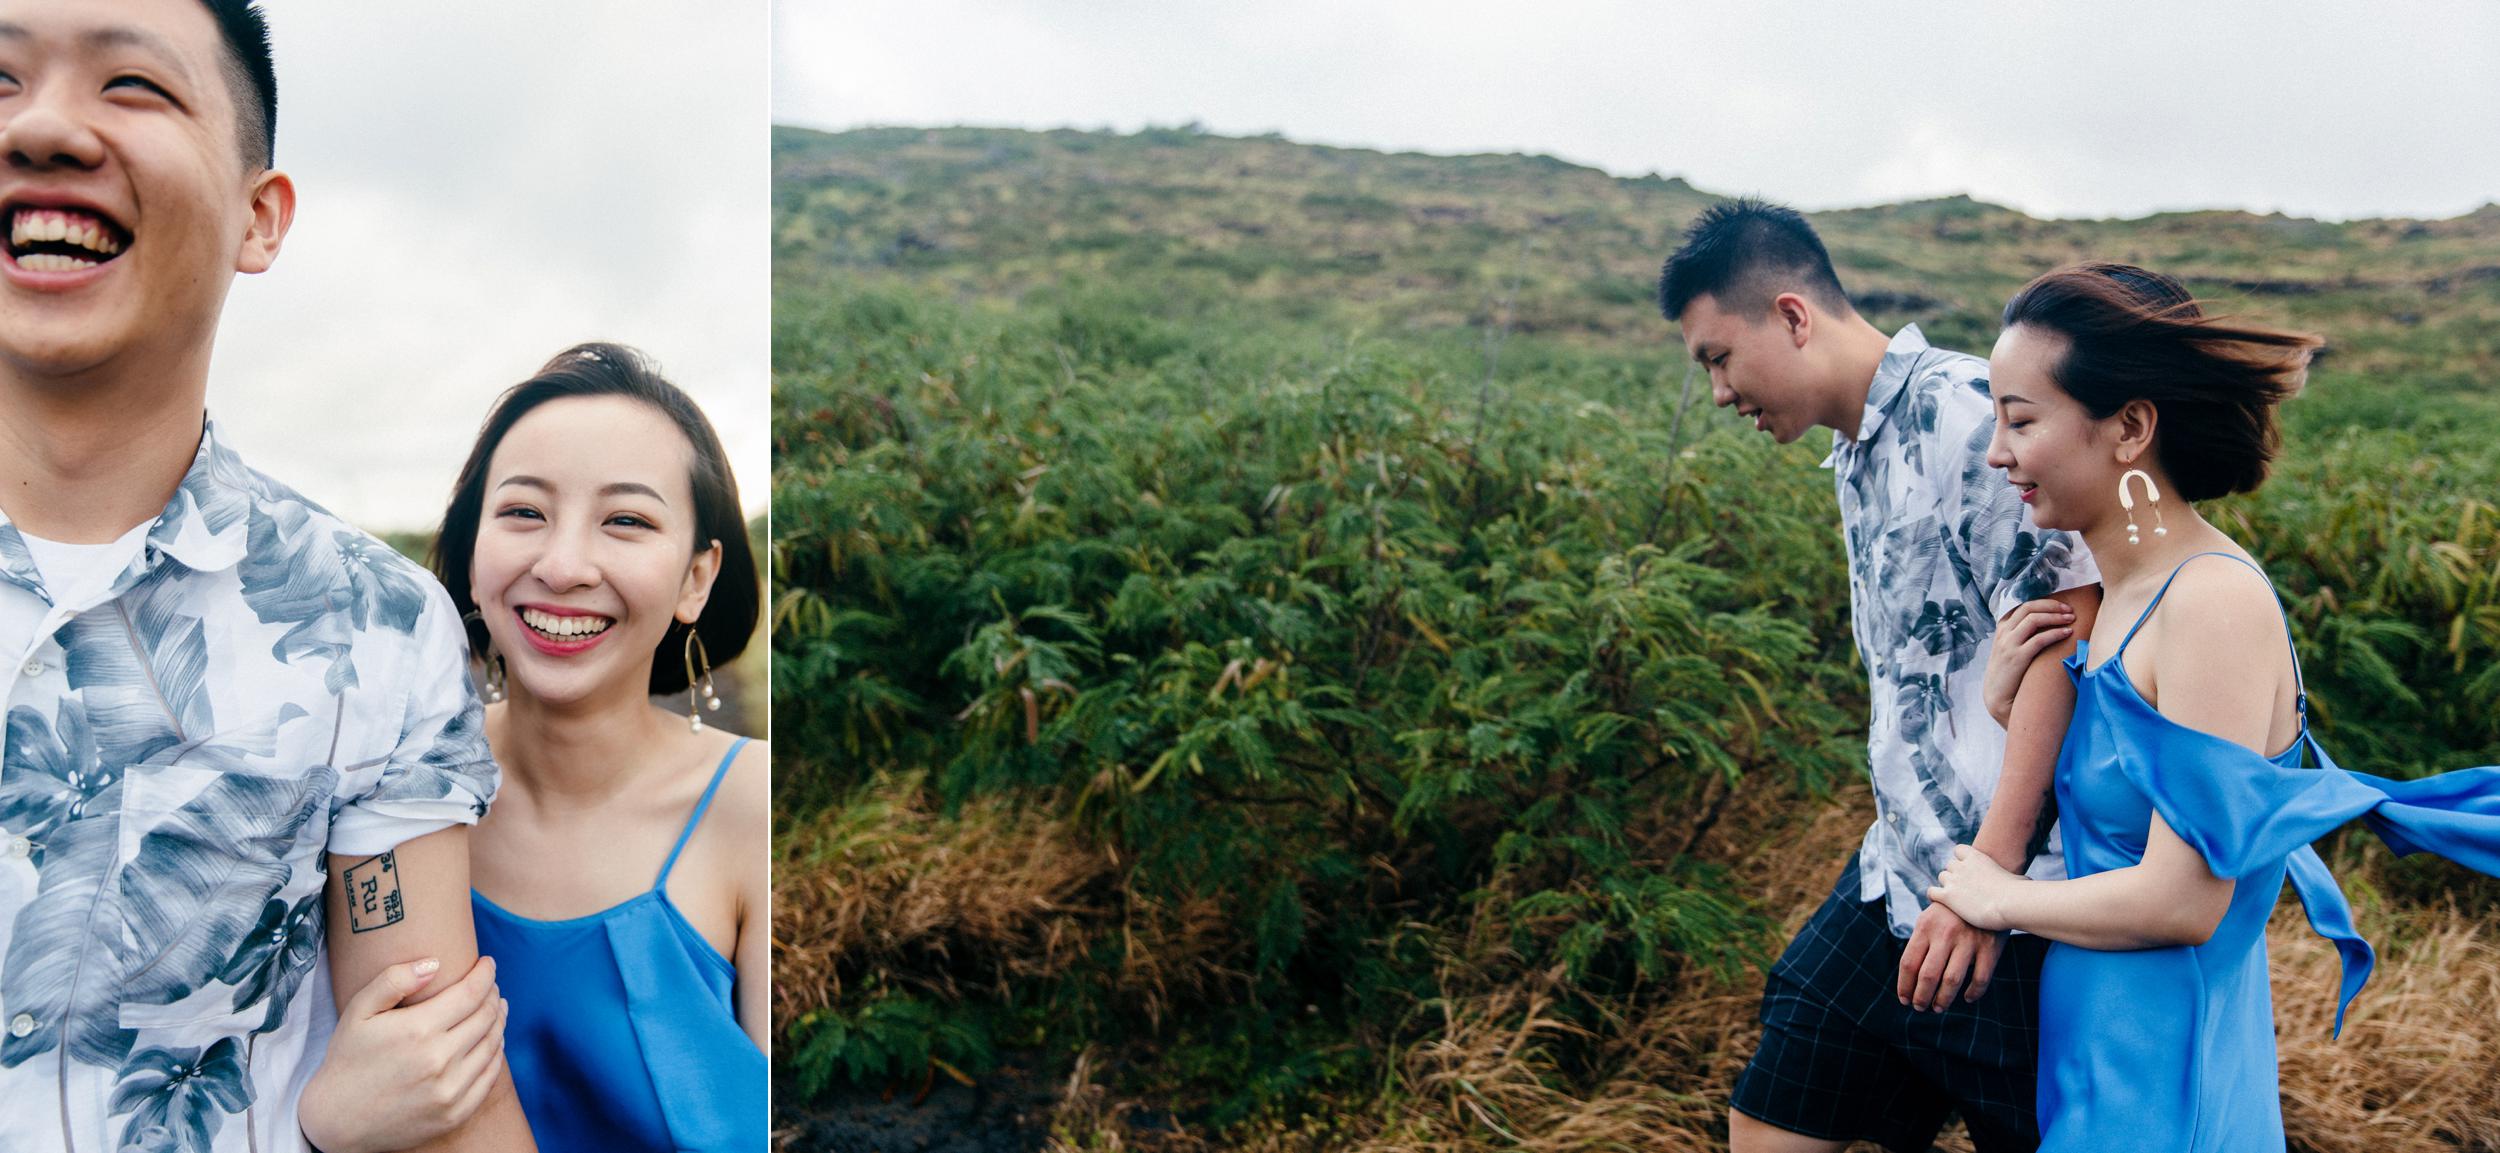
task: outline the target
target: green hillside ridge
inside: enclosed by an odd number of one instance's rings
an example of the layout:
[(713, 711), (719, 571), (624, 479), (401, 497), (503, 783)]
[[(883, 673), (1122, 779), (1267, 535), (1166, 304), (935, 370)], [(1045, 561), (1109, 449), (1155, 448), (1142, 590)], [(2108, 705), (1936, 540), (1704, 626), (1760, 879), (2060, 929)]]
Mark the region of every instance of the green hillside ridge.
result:
[[(992, 129), (876, 129), (837, 134), (775, 129), (775, 257), (778, 276), (800, 269), (889, 269), (959, 294), (1007, 299), (1070, 276), (1203, 273), (1208, 290), (1310, 319), (1365, 323), (1390, 332), (1477, 324), (1515, 292), (1511, 330), (1615, 346), (1651, 346), (1672, 336), (1651, 305), (1657, 266), (1691, 216), (1715, 197), (1674, 179), (1625, 178), (1543, 157), (1393, 154), (1155, 129), (1129, 136)], [(1813, 214), (1847, 286), (1879, 326), (1917, 318), (1939, 342), (1976, 348), (1992, 336), (2001, 303), (2038, 272), (2087, 257), (2125, 260), (2179, 275), (2201, 294), (2332, 336), (2341, 373), (2401, 372), (2421, 387), (2479, 388), (2500, 364), (2500, 204), (2449, 220), (2328, 222), (2227, 211), (2160, 214), (2131, 221), (2042, 220), (1961, 196), (1901, 205)]]
[[(1162, 129), (1131, 134), (901, 128), (831, 134), (775, 130), (774, 614), (777, 1096), (800, 1149), (876, 1143), (817, 1105), (908, 1104), (962, 1081), (1054, 1098), (1058, 1148), (1442, 1149), (1715, 1148), (1765, 963), (1864, 830), (1864, 673), (1854, 648), (1824, 444), (1774, 445), (1710, 403), (1652, 298), (1657, 266), (1710, 195), (1667, 177), (1620, 178), (1546, 157), (1392, 154)], [(2500, 759), (2500, 206), (2444, 221), (2321, 222), (2227, 211), (2069, 222), (1952, 198), (1813, 215), (1861, 309), (1881, 327), (1917, 321), (1938, 344), (1985, 352), (2005, 297), (2038, 272), (2084, 257), (2127, 259), (2179, 275), (2224, 310), (2325, 333), (2331, 349), (2286, 413), (2285, 449), (2265, 490), (2205, 507), (2261, 556), (2286, 600), (2322, 739), (2344, 765), (2400, 776)], [(2283, 1035), (2288, 1120), (2296, 1150), (2447, 1148), (2500, 1130), (2477, 1086), (2500, 1076), (2500, 1043), (2459, 1042), (2499, 1008), (2500, 958), (2471, 928), (2500, 908), (2500, 885), (2348, 835), (2324, 845), (2386, 957), (2378, 987), (2337, 1049), (2307, 1025)], [(2315, 942), (2279, 927), (2277, 971), (2315, 974)]]

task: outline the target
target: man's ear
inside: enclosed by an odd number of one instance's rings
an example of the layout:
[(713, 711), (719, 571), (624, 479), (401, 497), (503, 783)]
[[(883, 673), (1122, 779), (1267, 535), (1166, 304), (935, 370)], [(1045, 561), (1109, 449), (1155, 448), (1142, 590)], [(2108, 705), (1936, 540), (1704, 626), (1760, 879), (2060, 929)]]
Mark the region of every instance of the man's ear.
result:
[(1794, 347), (1803, 348), (1809, 339), (1813, 320), (1812, 310), (1803, 295), (1794, 292), (1778, 294), (1772, 305), (1774, 318), (1784, 326)]
[(236, 271), (247, 274), (256, 274), (265, 271), (274, 264), (292, 221), (295, 209), (295, 191), (290, 178), (282, 171), (264, 170), (254, 180), (251, 198), (251, 218), (236, 258)]

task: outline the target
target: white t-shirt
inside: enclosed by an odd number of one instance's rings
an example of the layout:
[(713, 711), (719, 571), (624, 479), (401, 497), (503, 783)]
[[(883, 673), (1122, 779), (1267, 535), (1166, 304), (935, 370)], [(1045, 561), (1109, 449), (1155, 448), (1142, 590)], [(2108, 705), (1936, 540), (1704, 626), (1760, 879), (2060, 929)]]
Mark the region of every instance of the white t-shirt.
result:
[(99, 598), (121, 574), (141, 548), (154, 520), (141, 522), (114, 541), (98, 544), (75, 544), (53, 541), (20, 531), (44, 584), (55, 605), (83, 604)]

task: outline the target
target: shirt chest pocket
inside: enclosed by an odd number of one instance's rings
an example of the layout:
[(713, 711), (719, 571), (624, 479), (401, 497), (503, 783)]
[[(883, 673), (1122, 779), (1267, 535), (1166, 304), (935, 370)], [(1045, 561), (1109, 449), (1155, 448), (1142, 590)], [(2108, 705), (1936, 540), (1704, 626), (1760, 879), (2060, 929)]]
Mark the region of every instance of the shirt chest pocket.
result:
[(179, 764), (130, 766), (126, 771), (114, 905), (119, 921), (120, 1022), (123, 1028), (207, 1027), (224, 1035), (274, 1026), (284, 1012), (269, 1003), (294, 992), (317, 950), (323, 874), (319, 864), (336, 773), (322, 764), (285, 774)]

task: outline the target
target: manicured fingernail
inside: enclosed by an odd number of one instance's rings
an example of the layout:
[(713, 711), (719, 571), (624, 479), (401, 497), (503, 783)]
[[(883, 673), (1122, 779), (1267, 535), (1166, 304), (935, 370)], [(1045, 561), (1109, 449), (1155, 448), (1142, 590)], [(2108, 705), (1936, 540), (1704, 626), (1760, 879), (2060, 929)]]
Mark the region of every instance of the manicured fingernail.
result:
[(414, 967), (414, 972), (420, 976), (428, 976), (436, 972), (439, 967), (439, 960), (432, 958), (427, 958), (417, 962)]

